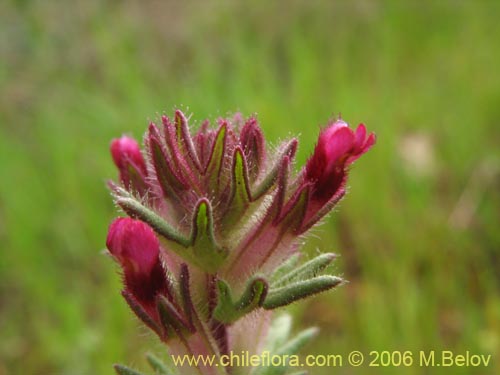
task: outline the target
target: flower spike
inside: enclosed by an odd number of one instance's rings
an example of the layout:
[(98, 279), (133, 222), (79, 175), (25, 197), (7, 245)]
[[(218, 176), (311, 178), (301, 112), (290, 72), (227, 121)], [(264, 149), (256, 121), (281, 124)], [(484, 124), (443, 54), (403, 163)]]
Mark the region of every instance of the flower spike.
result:
[[(136, 316), (178, 355), (213, 355), (220, 358), (236, 351), (247, 350), (257, 353), (263, 347), (272, 309), (276, 309), (341, 285), (343, 280), (333, 274), (330, 265), (336, 257), (333, 253), (322, 254), (308, 261), (301, 261), (299, 250), (302, 236), (331, 210), (344, 197), (350, 166), (374, 145), (376, 138), (362, 123), (354, 131), (342, 120), (331, 122), (321, 130), (313, 153), (298, 174), (293, 172), (293, 163), (299, 141), (292, 139), (278, 146), (274, 153), (270, 153), (256, 117), (245, 119), (239, 114), (231, 118), (220, 118), (214, 128), (205, 120), (195, 132), (190, 128), (188, 118), (177, 109), (171, 119), (162, 115), (160, 126), (151, 123), (144, 139), (144, 152), (135, 140), (126, 135), (111, 142), (111, 154), (119, 173), (119, 183), (108, 183), (116, 203), (129, 217), (116, 219), (108, 229), (107, 248), (122, 270), (124, 287), (122, 295)], [(310, 329), (289, 340), (290, 323), (282, 328), (272, 327), (268, 334), (280, 336), (267, 341), (275, 353), (292, 354), (316, 334), (316, 330)], [(148, 360), (157, 373), (191, 375), (194, 368), (181, 366), (173, 370), (151, 355)], [(196, 371), (201, 375), (220, 375), (230, 373), (227, 368), (198, 365)], [(115, 366), (118, 374), (135, 375), (139, 373), (124, 366)], [(278, 373), (264, 366), (256, 374)], [(279, 373), (285, 375), (288, 367), (279, 367)], [(255, 373), (251, 369), (241, 374)]]

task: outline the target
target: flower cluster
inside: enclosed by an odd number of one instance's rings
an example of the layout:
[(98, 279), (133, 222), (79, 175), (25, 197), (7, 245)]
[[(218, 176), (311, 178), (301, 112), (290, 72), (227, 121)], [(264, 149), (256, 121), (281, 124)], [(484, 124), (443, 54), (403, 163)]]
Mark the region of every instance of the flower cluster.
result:
[(172, 119), (162, 116), (160, 125), (151, 123), (144, 139), (144, 152), (134, 139), (124, 136), (111, 142), (111, 154), (119, 172), (120, 183), (109, 183), (116, 202), (130, 218), (118, 218), (110, 226), (106, 247), (121, 266), (125, 285), (123, 295), (137, 316), (178, 352), (222, 354), (234, 349), (238, 339), (234, 337), (249, 320), (246, 316), (273, 309), (337, 286), (342, 279), (328, 274), (326, 268), (334, 258), (334, 254), (324, 254), (301, 265), (297, 265), (299, 238), (331, 210), (344, 195), (349, 166), (375, 143), (375, 134), (367, 134), (365, 126), (361, 124), (354, 132), (341, 119), (329, 124), (321, 132), (313, 154), (298, 174), (292, 173), (292, 166), (298, 143), (296, 139), (285, 142), (270, 155), (262, 132), (255, 117), (244, 120), (239, 114), (230, 119), (219, 119), (216, 127), (211, 127), (208, 121), (203, 122), (196, 133), (191, 135), (186, 116), (178, 109)]

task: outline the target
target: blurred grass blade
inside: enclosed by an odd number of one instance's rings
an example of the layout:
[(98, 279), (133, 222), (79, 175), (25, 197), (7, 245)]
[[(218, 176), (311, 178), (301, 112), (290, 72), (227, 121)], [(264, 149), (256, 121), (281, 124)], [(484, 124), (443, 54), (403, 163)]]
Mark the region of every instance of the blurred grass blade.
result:
[(174, 373), (170, 371), (168, 367), (157, 357), (150, 353), (146, 353), (146, 358), (149, 364), (153, 369), (156, 373), (158, 375), (174, 375)]
[(113, 366), (115, 370), (118, 375), (146, 375), (139, 372), (129, 368), (123, 365), (119, 365), (117, 364)]

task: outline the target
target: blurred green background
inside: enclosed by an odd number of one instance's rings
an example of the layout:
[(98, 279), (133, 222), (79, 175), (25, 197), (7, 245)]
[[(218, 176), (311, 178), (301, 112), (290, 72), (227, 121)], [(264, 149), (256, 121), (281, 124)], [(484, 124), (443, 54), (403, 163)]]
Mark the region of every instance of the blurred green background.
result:
[(108, 224), (116, 214), (104, 181), (117, 176), (108, 152), (109, 140), (126, 132), (140, 138), (150, 120), (179, 106), (198, 120), (216, 117), (239, 110), (246, 115), (257, 113), (268, 139), (273, 143), (292, 135), (300, 135), (299, 162), (304, 162), (313, 149), (319, 126), (338, 113), (353, 126), (362, 121), (378, 135), (378, 145), (356, 164), (351, 174), (349, 195), (323, 225), (316, 229), (306, 249), (340, 252), (337, 270), (351, 282), (337, 290), (293, 307), (297, 328), (318, 324), (323, 333), (303, 353), (345, 354), (353, 350), (446, 350), (494, 355), (489, 368), (361, 368), (312, 369), (311, 374), (489, 374), (500, 373), (500, 22), (500, 3), (495, 1), (255, 1), (251, 2), (173, 1), (3, 1), (0, 9), (0, 375), (111, 374), (111, 363), (119, 362), (145, 369), (143, 354), (149, 349), (161, 355), (163, 349), (132, 315), (119, 294), (120, 282), (115, 265), (102, 254)]

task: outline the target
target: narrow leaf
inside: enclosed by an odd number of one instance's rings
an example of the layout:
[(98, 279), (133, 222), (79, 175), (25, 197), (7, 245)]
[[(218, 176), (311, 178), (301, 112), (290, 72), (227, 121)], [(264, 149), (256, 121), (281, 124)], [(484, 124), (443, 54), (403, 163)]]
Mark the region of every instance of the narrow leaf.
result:
[(227, 251), (219, 246), (216, 242), (214, 234), (212, 211), (210, 203), (205, 197), (198, 202), (193, 220), (193, 231), (191, 237), (191, 242), (193, 249), (194, 257), (199, 265), (204, 269), (210, 272), (215, 272), (227, 256)]
[(232, 198), (234, 201), (233, 205), (240, 206), (247, 206), (251, 198), (249, 187), (247, 172), (247, 166), (241, 149), (237, 147), (234, 152), (233, 173)]
[[(166, 147), (164, 151), (167, 162), (179, 180), (184, 183), (187, 188), (191, 190), (195, 190), (198, 194), (201, 194), (201, 188), (199, 178), (200, 170), (193, 160), (198, 158), (194, 155), (187, 155), (190, 151), (186, 148), (186, 144), (190, 143), (192, 147), (192, 141), (190, 138), (185, 145), (182, 135), (183, 131), (177, 131), (177, 125), (173, 125), (166, 116), (162, 116), (162, 121), (164, 125), (164, 135)], [(186, 128), (188, 137), (189, 136), (189, 132)]]
[(314, 278), (294, 283), (283, 287), (270, 289), (264, 302), (263, 307), (269, 310), (290, 304), (296, 301), (335, 287), (341, 283), (343, 279), (333, 276), (319, 276)]
[(177, 197), (179, 192), (185, 190), (188, 186), (178, 171), (174, 167), (171, 160), (166, 155), (160, 142), (153, 137), (150, 137), (150, 146), (152, 161), (156, 172), (156, 176), (165, 195), (166, 196)]
[(155, 232), (167, 239), (175, 242), (185, 247), (190, 246), (190, 240), (184, 237), (174, 229), (161, 217), (152, 210), (142, 204), (123, 190), (120, 192), (121, 196), (117, 194), (116, 203), (121, 206), (124, 211), (132, 217), (136, 217), (150, 225)]
[(150, 353), (147, 353), (146, 356), (147, 361), (156, 373), (158, 375), (174, 375), (174, 373), (170, 371), (168, 367), (158, 358), (154, 355)]
[(315, 327), (312, 327), (302, 331), (284, 345), (277, 353), (279, 355), (284, 355), (288, 354), (289, 355), (296, 354), (308, 343), (318, 334), (319, 330)]
[(215, 188), (218, 184), (219, 176), (222, 169), (223, 161), (225, 152), (225, 148), (227, 128), (227, 124), (223, 123), (220, 127), (217, 133), (206, 168), (204, 174), (208, 179), (208, 184), (211, 188)]
[(230, 227), (237, 224), (249, 206), (251, 200), (246, 163), (241, 149), (237, 147), (234, 153), (232, 171), (231, 191), (226, 210), (226, 213), (223, 218), (223, 227)]
[(139, 319), (156, 333), (161, 339), (164, 335), (162, 329), (158, 323), (149, 315), (135, 298), (128, 292), (125, 290), (122, 291), (122, 295), (131, 309)]
[(280, 265), (276, 269), (273, 273), (271, 279), (271, 285), (276, 285), (281, 278), (289, 273), (293, 270), (294, 270), (300, 258), (300, 253), (297, 253), (293, 254)]
[(245, 124), (242, 128), (240, 134), (240, 141), (244, 151), (247, 161), (249, 178), (253, 181), (257, 179), (264, 166), (266, 157), (265, 150), (265, 140), (261, 130), (258, 125), (256, 118), (252, 117)]
[(341, 187), (338, 191), (333, 197), (316, 212), (311, 215), (307, 211), (304, 220), (300, 228), (297, 233), (298, 235), (307, 231), (331, 211), (334, 206), (338, 204), (338, 203), (344, 196), (346, 192), (345, 187)]
[(182, 298), (183, 308), (187, 316), (187, 319), (190, 326), (193, 326), (193, 315), (196, 314), (192, 300), (190, 290), (190, 278), (188, 266), (184, 263), (182, 263), (181, 266), (179, 284), (180, 293)]
[(179, 110), (175, 110), (175, 120), (176, 134), (177, 140), (179, 147), (183, 154), (188, 156), (188, 159), (195, 168), (201, 173), (201, 165), (193, 143), (192, 138), (190, 134), (187, 120), (184, 114)]
[[(310, 328), (301, 332), (296, 336), (285, 344), (278, 350), (271, 354), (281, 356), (282, 358), (287, 357), (289, 361), (291, 356), (297, 354), (302, 347), (306, 345), (309, 341), (317, 335), (318, 330), (315, 328)], [(266, 367), (261, 368), (257, 372), (258, 375), (282, 375), (286, 374), (289, 369), (289, 365), (287, 363), (286, 365)]]
[(118, 375), (143, 375), (143, 374), (139, 372), (122, 365), (116, 364), (113, 367)]
[(276, 287), (288, 282), (299, 281), (312, 278), (316, 276), (330, 264), (336, 257), (336, 255), (332, 253), (324, 253), (309, 261), (305, 263), (299, 267), (285, 274), (273, 283), (272, 286)]
[(280, 216), (275, 221), (277, 225), (279, 223), (282, 227), (287, 228), (287, 231), (291, 231), (295, 232), (298, 231), (303, 221), (307, 208), (309, 202), (309, 198), (310, 190), (308, 185), (303, 185), (305, 186), (301, 187), (285, 206)]
[(279, 348), (283, 346), (288, 339), (291, 331), (292, 323), (292, 318), (290, 314), (285, 313), (272, 320), (270, 328), (268, 334), (267, 333), (266, 346), (265, 344), (266, 349), (273, 353)]
[(275, 164), (271, 168), (271, 169), (267, 174), (265, 178), (252, 190), (252, 196), (254, 200), (258, 199), (264, 194), (273, 186), (277, 179), (279, 173), (283, 158), (288, 157), (291, 161), (294, 157), (296, 152), (298, 141), (295, 139), (293, 139), (286, 144), (286, 145), (282, 147), (280, 154), (276, 160)]
[(165, 329), (172, 327), (178, 334), (187, 331), (192, 331), (195, 329), (189, 325), (189, 323), (183, 315), (183, 313), (179, 311), (173, 303), (163, 296), (159, 295), (157, 299), (157, 306), (159, 315), (163, 325)]
[(120, 172), (120, 177), (124, 187), (130, 190), (137, 192), (140, 196), (144, 196), (147, 191), (147, 186), (144, 173), (140, 169), (132, 160), (126, 159), (124, 162), (124, 168)]
[(220, 322), (229, 324), (237, 320), (262, 305), (266, 295), (268, 286), (266, 281), (260, 277), (255, 277), (248, 282), (245, 290), (238, 301), (233, 301), (233, 299), (230, 286), (223, 280), (218, 280), (217, 284), (219, 300), (214, 312), (214, 317)]

